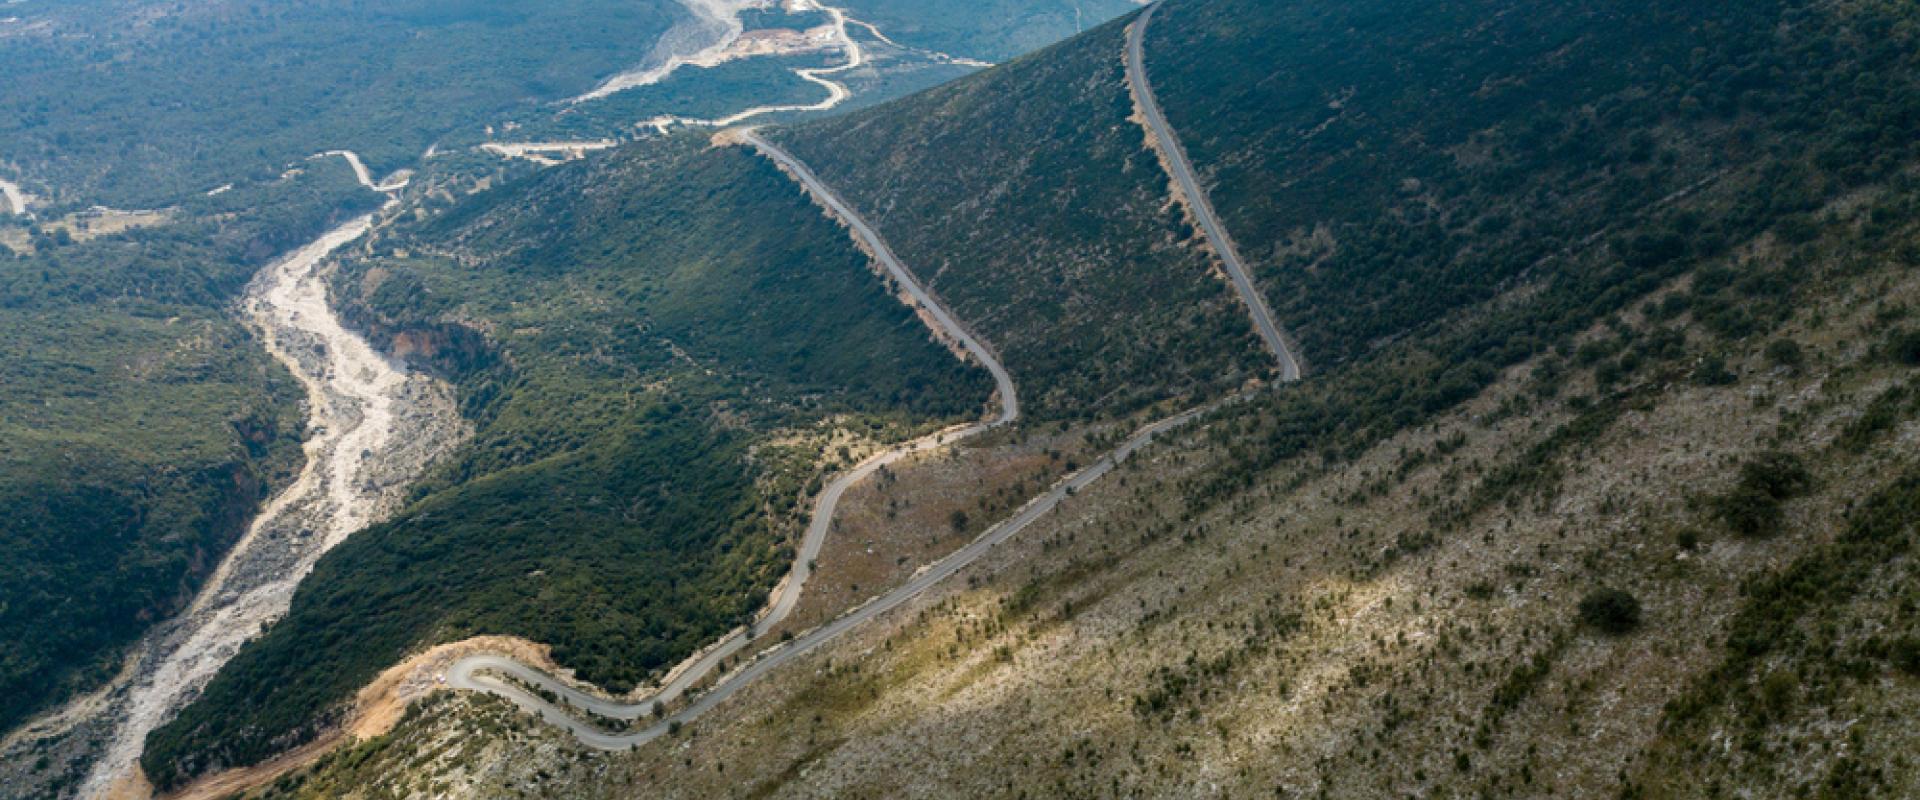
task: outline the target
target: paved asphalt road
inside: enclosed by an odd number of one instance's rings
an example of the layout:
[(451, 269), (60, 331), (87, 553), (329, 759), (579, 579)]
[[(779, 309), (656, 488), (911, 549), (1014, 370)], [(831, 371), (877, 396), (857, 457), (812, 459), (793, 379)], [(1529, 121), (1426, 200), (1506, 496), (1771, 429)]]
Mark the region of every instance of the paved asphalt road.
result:
[[(1067, 477), (962, 548), (916, 574), (904, 584), (834, 620), (768, 650), (728, 675), (673, 713), (656, 719), (650, 716), (656, 703), (671, 703), (750, 643), (752, 630), (738, 629), (678, 667), (659, 691), (633, 702), (611, 700), (582, 692), (540, 670), (499, 655), (476, 655), (457, 660), (446, 675), (449, 686), (495, 693), (573, 733), (583, 744), (609, 750), (624, 750), (666, 735), (674, 723), (692, 720), (779, 666), (824, 645), (852, 628), (896, 608), (962, 570), (1051, 511), (1076, 492), (1098, 480), (1159, 435), (1183, 425), (1215, 407), (1217, 403), (1176, 414), (1142, 427), (1107, 455)], [(817, 498), (812, 519), (788, 577), (775, 591), (772, 601), (755, 626), (763, 630), (785, 619), (795, 606), (828, 531), (837, 502), (846, 489), (885, 464), (1015, 420), (1019, 412), (1014, 383), (997, 358), (929, 294), (873, 228), (796, 157), (748, 129), (739, 138), (782, 167), (843, 222), (944, 332), (989, 370), (995, 381), (1002, 410), (995, 420), (956, 427), (876, 455), (833, 480)], [(1155, 136), (1164, 144), (1173, 172), (1254, 319), (1260, 335), (1279, 362), (1283, 382), (1300, 378), (1298, 365), (1205, 196), (1146, 82), (1142, 46), (1144, 31), (1156, 7), (1149, 7), (1128, 31), (1127, 69)], [(619, 721), (626, 730), (614, 731), (580, 715), (581, 711)], [(532, 685), (560, 699), (558, 706), (520, 685)]]
[(1129, 27), (1126, 50), (1127, 76), (1152, 134), (1160, 143), (1170, 170), (1209, 241), (1218, 255), (1234, 287), (1247, 306), (1260, 336), (1279, 363), (1279, 379), (1284, 382), (1298, 380), (1302, 374), (1297, 361), (1285, 341), (1264, 298), (1255, 286), (1234, 245), (1195, 176), (1191, 164), (1159, 105), (1147, 76), (1144, 60), (1145, 33), (1159, 3), (1147, 7)]
[[(555, 725), (568, 729), (585, 745), (610, 750), (624, 750), (667, 734), (672, 723), (690, 721), (776, 668), (815, 649), (859, 625), (896, 608), (968, 566), (1051, 511), (1076, 492), (1104, 476), (1155, 437), (1189, 422), (1218, 404), (1184, 411), (1138, 430), (1114, 450), (1059, 483), (961, 549), (921, 571), (905, 583), (865, 605), (770, 650), (734, 672), (675, 713), (631, 730), (613, 733), (572, 713), (566, 708), (586, 710), (604, 717), (630, 721), (650, 713), (654, 696), (632, 704), (609, 700), (580, 692), (541, 671), (504, 657), (489, 655), (472, 656), (456, 662), (447, 675), (449, 685), (497, 693)], [(564, 709), (494, 675), (503, 673), (562, 697)]]
[[(495, 675), (506, 674), (554, 693), (568, 706), (617, 720), (633, 720), (650, 713), (655, 703), (672, 703), (752, 642), (753, 629), (738, 628), (677, 667), (659, 690), (635, 702), (615, 702), (578, 691), (539, 670), (501, 656), (476, 654), (453, 663), (446, 676), (449, 686), (498, 693), (555, 724), (571, 729), (585, 744), (616, 750), (663, 735), (671, 721), (689, 719), (729, 696), (776, 664), (817, 645), (879, 611), (868, 611), (847, 618), (803, 636), (755, 662), (747, 670), (730, 676), (672, 717), (627, 733), (612, 734)], [(1017, 392), (1009, 373), (993, 353), (959, 323), (917, 280), (868, 222), (828, 188), (803, 162), (749, 130), (739, 137), (788, 171), (807, 191), (847, 225), (866, 249), (893, 275), (947, 337), (955, 341), (993, 375), (1000, 411), (992, 420), (953, 427), (874, 455), (832, 480), (816, 498), (812, 517), (791, 569), (752, 628), (765, 631), (783, 621), (795, 608), (829, 531), (837, 504), (846, 490), (880, 468), (913, 454), (940, 447), (1016, 420), (1019, 413)]]

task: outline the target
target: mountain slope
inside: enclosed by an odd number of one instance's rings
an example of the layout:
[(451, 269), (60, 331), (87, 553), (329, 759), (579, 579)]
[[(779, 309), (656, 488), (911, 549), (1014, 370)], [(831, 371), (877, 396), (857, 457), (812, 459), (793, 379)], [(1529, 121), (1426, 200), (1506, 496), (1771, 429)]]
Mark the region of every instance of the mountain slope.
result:
[[(605, 758), (582, 758), (562, 737), (483, 698), (434, 701), (388, 735), (266, 794), (445, 784), (463, 795), (626, 796), (637, 786), (672, 796), (1184, 796), (1188, 795), (1911, 796), (1916, 679), (1913, 570), (1915, 302), (1920, 302), (1920, 187), (1911, 176), (1919, 46), (1904, 8), (1880, 4), (1785, 2), (1735, 8), (1627, 0), (1556, 9), (1499, 0), (1431, 4), (1170, 0), (1147, 33), (1148, 65), (1165, 108), (1315, 377), (1216, 413), (1194, 434), (1070, 500), (1057, 514), (942, 590), (741, 693), (672, 741)], [(1164, 192), (1131, 150), (1116, 26), (990, 73), (894, 105), (774, 133), (861, 207), (969, 322), (1003, 345), (1010, 369), (1075, 387), (1052, 401), (1061, 417), (1128, 407), (1128, 397), (1098, 390), (1157, 374), (1162, 395), (1190, 387), (1182, 335), (1159, 301), (1207, 309), (1201, 295), (1139, 288), (1191, 275), (1144, 259), (1174, 230), (1126, 200)], [(1048, 359), (1047, 332), (1081, 353), (1128, 353), (1101, 372)], [(1066, 265), (1096, 264), (1118, 275), (1082, 290)], [(1095, 240), (1127, 258), (1051, 260)], [(1073, 316), (1050, 307), (1046, 285), (1079, 289)]]
[(1216, 394), (1268, 368), (1243, 307), (1213, 269), (1169, 199), (1168, 182), (1139, 128), (1132, 124), (1119, 51), (1122, 28), (1113, 24), (992, 71), (881, 107), (768, 133), (800, 156), (888, 236), (901, 255), (962, 319), (999, 347), (1008, 365), (1028, 386), (1029, 411), (1044, 418), (1124, 413), (1170, 396)]
[(554, 657), (589, 680), (622, 690), (659, 671), (754, 612), (788, 559), (806, 485), (853, 452), (940, 420), (974, 416), (984, 406), (992, 384), (939, 347), (910, 312), (889, 296), (844, 236), (765, 162), (736, 148), (711, 149), (699, 135), (637, 145), (616, 159), (571, 165), (487, 194), (425, 223), (390, 231), (335, 286), (379, 342), (451, 373), (476, 434), (445, 468), (423, 481), (409, 510), (350, 539), (320, 562), (283, 621), (229, 664), (199, 701), (148, 740), (146, 771), (161, 787), (220, 764), (251, 763), (305, 737), (336, 703), (414, 648), (480, 633), (509, 633), (554, 645)]

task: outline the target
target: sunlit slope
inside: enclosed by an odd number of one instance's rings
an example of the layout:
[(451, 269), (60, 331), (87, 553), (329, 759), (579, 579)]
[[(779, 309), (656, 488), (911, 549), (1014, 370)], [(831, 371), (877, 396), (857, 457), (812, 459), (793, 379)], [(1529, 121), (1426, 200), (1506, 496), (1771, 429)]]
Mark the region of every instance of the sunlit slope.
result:
[[(1223, 215), (1315, 371), (1308, 379), (1230, 409), (1112, 483), (1091, 488), (960, 582), (703, 716), (679, 741), (604, 761), (577, 758), (559, 734), (523, 717), (533, 748), (486, 738), (491, 753), (560, 752), (468, 770), (413, 766), (408, 780), (454, 778), (494, 795), (538, 777), (555, 796), (617, 796), (639, 786), (672, 796), (1607, 796), (1911, 796), (1920, 629), (1915, 629), (1915, 437), (1920, 186), (1911, 177), (1920, 54), (1904, 9), (1874, 4), (1768, 3), (1732, 8), (1627, 0), (1554, 8), (1534, 4), (1169, 0), (1146, 39), (1154, 85)], [(982, 267), (1085, 238), (1068, 222), (1127, 204), (1078, 202), (1084, 174), (1045, 142), (1134, 127), (1040, 94), (1068, 84), (1123, 110), (1117, 28), (896, 106), (774, 134), (817, 163), (991, 340), (998, 329), (1014, 372), (1038, 333), (1121, 328), (1020, 322), (1016, 309), (1058, 273), (1055, 259)], [(381, 770), (504, 719), (491, 701), (442, 703), (369, 749), (367, 764), (329, 764), (310, 786), (390, 781)], [(1146, 293), (1127, 294), (1133, 324), (1153, 331)], [(1019, 229), (1025, 249), (989, 247)]]

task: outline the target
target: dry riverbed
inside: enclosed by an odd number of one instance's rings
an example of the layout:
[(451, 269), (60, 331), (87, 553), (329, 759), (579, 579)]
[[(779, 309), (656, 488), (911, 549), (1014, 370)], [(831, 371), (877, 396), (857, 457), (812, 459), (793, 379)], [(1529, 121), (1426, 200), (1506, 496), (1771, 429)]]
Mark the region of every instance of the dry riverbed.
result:
[[(375, 214), (348, 221), (262, 270), (246, 291), (239, 308), (268, 351), (289, 369), (306, 390), (307, 431), (306, 462), (298, 477), (270, 500), (186, 612), (159, 625), (134, 648), (125, 668), (112, 684), (29, 726), (5, 744), (5, 763), (91, 764), (78, 794), (86, 798), (140, 790), (136, 762), (147, 734), (177, 713), (248, 640), (285, 613), (295, 588), (322, 554), (396, 508), (407, 485), (466, 435), (448, 386), (389, 359), (343, 325), (330, 305), (325, 280), (335, 253), (364, 236), (375, 225)], [(48, 777), (40, 766), (29, 784)]]

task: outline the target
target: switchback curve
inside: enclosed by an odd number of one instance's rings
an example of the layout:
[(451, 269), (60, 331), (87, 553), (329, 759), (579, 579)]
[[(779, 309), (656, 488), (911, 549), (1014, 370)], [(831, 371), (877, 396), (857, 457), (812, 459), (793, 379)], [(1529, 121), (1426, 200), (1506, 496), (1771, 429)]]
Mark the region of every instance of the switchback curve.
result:
[[(1000, 359), (965, 327), (916, 279), (872, 226), (825, 185), (803, 162), (749, 129), (733, 135), (774, 162), (849, 230), (854, 239), (896, 280), (936, 333), (986, 368), (993, 377), (1000, 409), (992, 419), (952, 427), (875, 454), (831, 480), (815, 499), (813, 513), (786, 578), (774, 589), (768, 604), (751, 625), (738, 628), (677, 666), (657, 690), (635, 700), (613, 700), (584, 692), (533, 667), (503, 656), (483, 654), (464, 657), (450, 666), (445, 679), (450, 687), (496, 693), (551, 722), (571, 730), (585, 745), (619, 750), (664, 735), (672, 724), (696, 717), (775, 666), (827, 641), (854, 624), (884, 609), (858, 611), (782, 645), (729, 675), (678, 712), (637, 731), (611, 734), (514, 684), (493, 678), (492, 673), (505, 674), (559, 696), (567, 706), (617, 720), (633, 720), (677, 699), (749, 645), (757, 630), (766, 630), (786, 619), (795, 609), (829, 531), (838, 502), (847, 490), (882, 467), (914, 454), (935, 449), (1016, 421), (1019, 415), (1017, 389)], [(899, 590), (918, 586), (895, 601), (894, 606), (936, 582), (937, 567), (918, 576)], [(1090, 482), (1112, 466), (1104, 461), (1073, 476)], [(1002, 540), (1047, 510), (1028, 505), (1028, 518), (1001, 535)], [(961, 551), (991, 546), (981, 544), (1008, 523), (1003, 523)], [(867, 609), (885, 604), (885, 597)]]

